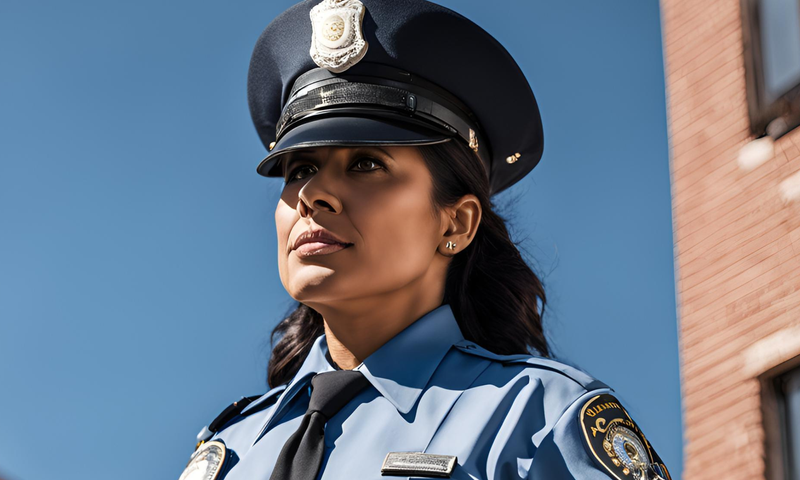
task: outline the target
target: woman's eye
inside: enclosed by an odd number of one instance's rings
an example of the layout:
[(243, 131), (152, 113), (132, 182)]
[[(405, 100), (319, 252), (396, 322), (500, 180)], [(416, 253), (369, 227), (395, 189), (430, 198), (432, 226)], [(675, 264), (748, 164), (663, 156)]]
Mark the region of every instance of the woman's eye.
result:
[(302, 179), (304, 178), (314, 171), (314, 167), (310, 165), (303, 165), (291, 171), (286, 180), (286, 183), (289, 183), (293, 181)]
[(354, 163), (353, 167), (361, 171), (370, 171), (382, 168), (382, 166), (379, 162), (374, 159), (370, 158), (361, 158)]

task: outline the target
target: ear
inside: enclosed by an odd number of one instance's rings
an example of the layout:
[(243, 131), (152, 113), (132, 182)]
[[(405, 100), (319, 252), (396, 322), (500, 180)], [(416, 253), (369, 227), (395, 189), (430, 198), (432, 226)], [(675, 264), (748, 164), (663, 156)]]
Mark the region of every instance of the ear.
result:
[(448, 256), (452, 256), (464, 250), (473, 240), (479, 226), (482, 214), (482, 210), (480, 202), (476, 196), (472, 194), (467, 194), (460, 198), (454, 205), (445, 208), (444, 223), (444, 232), (438, 248), (439, 253)]

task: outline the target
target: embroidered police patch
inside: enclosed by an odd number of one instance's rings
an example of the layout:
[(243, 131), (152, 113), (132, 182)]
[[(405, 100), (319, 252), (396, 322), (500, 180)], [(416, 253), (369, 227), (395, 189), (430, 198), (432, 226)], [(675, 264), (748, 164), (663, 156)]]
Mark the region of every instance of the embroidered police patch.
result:
[(588, 452), (597, 462), (615, 478), (619, 480), (671, 480), (666, 467), (638, 427), (618, 400), (611, 394), (602, 394), (589, 399), (581, 409), (579, 420)]
[(216, 441), (204, 443), (194, 452), (179, 479), (180, 480), (215, 480), (220, 472), (226, 456), (226, 447), (222, 442)]

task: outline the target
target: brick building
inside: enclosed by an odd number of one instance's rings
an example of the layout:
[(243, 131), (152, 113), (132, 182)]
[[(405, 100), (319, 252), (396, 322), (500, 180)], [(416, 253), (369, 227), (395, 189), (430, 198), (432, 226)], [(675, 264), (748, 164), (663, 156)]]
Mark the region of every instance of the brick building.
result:
[(693, 480), (702, 478), (800, 480), (800, 245), (800, 83), (800, 0), (661, 0), (671, 157), (672, 194), (684, 417), (684, 479)]

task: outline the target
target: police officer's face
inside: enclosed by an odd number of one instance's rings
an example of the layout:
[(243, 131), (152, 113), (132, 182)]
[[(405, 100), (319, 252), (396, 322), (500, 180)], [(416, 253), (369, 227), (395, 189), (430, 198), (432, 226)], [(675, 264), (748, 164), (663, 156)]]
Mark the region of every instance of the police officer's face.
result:
[[(446, 264), (436, 252), (446, 226), (442, 212), (437, 212), (432, 205), (432, 179), (421, 155), (415, 147), (325, 147), (295, 152), (284, 159), (284, 178), (286, 183), (275, 213), (278, 242), (278, 262), (281, 280), (288, 293), (296, 300), (312, 305), (386, 294), (416, 284), (443, 280)], [(323, 235), (295, 248), (301, 234), (324, 229)]]

